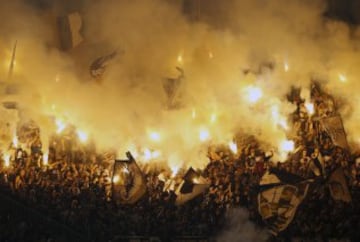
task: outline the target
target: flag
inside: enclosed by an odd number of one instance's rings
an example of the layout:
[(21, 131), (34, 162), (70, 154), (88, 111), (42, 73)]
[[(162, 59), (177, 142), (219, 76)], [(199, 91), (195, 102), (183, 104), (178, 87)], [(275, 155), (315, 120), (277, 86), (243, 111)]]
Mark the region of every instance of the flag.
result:
[(346, 202), (351, 202), (351, 195), (349, 191), (345, 176), (343, 171), (341, 167), (339, 167), (329, 176), (328, 183), (331, 195), (334, 200), (338, 200)]
[(127, 153), (129, 160), (115, 160), (113, 169), (112, 182), (112, 196), (115, 201), (122, 204), (132, 204), (139, 200), (146, 192), (146, 186), (145, 179), (142, 172), (129, 152)]
[(61, 45), (64, 50), (68, 50), (73, 48), (79, 45), (84, 39), (81, 34), (82, 24), (82, 19), (81, 15), (77, 12), (73, 12), (73, 13), (58, 18), (58, 22), (60, 35), (60, 39)]
[(12, 76), (16, 60), (16, 52), (17, 44), (17, 40), (16, 40), (13, 48), (11, 61), (9, 66), (8, 79), (10, 80)]
[(334, 145), (347, 149), (348, 148), (348, 144), (346, 135), (341, 117), (338, 115), (336, 116), (329, 117), (321, 119), (320, 118), (320, 122), (325, 131), (329, 134)]
[(203, 193), (210, 187), (210, 183), (193, 169), (194, 168), (190, 168), (184, 176), (182, 181), (176, 190), (175, 193), (177, 197), (176, 198), (175, 204), (177, 205), (181, 205)]
[(163, 81), (163, 87), (166, 94), (167, 100), (167, 104), (168, 108), (175, 108), (179, 106), (180, 105), (179, 101), (180, 103), (179, 97), (180, 99), (181, 94), (179, 90), (182, 83), (182, 81), (184, 77), (184, 72), (182, 68), (176, 67), (176, 68), (179, 72), (180, 73), (178, 77), (174, 78), (165, 78)]
[(267, 224), (271, 232), (276, 235), (280, 232), (286, 229), (292, 221), (296, 213), (298, 207), (306, 196), (309, 188), (309, 183), (304, 182), (297, 185), (291, 185), (287, 184), (283, 185), (276, 185), (269, 189), (264, 190), (258, 194), (258, 211), (262, 218)]
[(99, 57), (93, 61), (91, 65), (90, 66), (90, 70), (89, 68), (90, 74), (91, 76), (96, 79), (101, 79), (102, 75), (104, 74), (106, 70), (106, 66), (110, 63), (110, 61), (114, 59), (117, 54), (117, 51), (113, 51), (112, 53)]

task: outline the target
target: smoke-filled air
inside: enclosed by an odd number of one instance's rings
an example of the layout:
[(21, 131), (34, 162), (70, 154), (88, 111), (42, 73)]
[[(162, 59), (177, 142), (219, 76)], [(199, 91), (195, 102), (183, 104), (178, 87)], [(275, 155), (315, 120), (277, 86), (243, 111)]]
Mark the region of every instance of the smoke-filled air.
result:
[[(6, 21), (0, 22), (1, 79), (7, 80), (14, 44), (16, 40), (16, 59), (10, 81), (19, 82), (21, 87), (17, 97), (18, 105), (22, 111), (19, 120), (33, 120), (40, 126), (43, 149), (47, 147), (46, 141), (51, 134), (59, 132), (68, 125), (74, 125), (84, 143), (93, 140), (98, 150), (115, 150), (120, 158), (129, 149), (140, 163), (166, 161), (171, 168), (190, 167), (202, 168), (207, 162), (207, 149), (214, 144), (223, 144), (235, 150), (234, 138), (239, 132), (255, 135), (267, 150), (273, 150), (278, 160), (282, 161), (293, 148), (291, 123), (287, 118), (297, 107), (286, 100), (291, 87), (301, 87), (301, 95), (305, 100), (310, 113), (313, 107), (310, 98), (310, 86), (312, 81), (318, 81), (341, 101), (341, 112), (350, 143), (356, 148), (360, 140), (358, 98), (359, 86), (359, 31), (341, 22), (324, 18), (325, 2), (316, 0), (300, 1), (277, 0), (273, 1), (255, 0), (237, 1), (233, 0), (222, 3), (215, 20), (208, 16), (209, 21), (193, 21), (183, 14), (182, 9), (175, 1), (151, 0), (109, 0), (105, 1), (88, 1), (82, 13), (84, 43), (76, 50), (65, 53), (51, 45), (56, 37), (53, 30), (55, 22), (43, 21), (47, 16), (17, 0), (1, 8), (1, 14)], [(92, 80), (88, 73), (88, 67), (95, 58), (116, 51), (116, 55), (99, 82)], [(164, 87), (171, 79), (180, 81), (173, 85), (171, 96)]]

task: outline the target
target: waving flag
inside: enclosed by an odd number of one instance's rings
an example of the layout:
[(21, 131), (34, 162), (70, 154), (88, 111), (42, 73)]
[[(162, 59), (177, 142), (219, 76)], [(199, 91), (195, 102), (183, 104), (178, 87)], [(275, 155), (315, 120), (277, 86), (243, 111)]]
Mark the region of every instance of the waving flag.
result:
[(136, 162), (132, 156), (129, 152), (127, 152), (128, 160), (116, 160), (114, 164), (112, 180), (112, 196), (115, 201), (122, 204), (132, 204), (139, 200), (146, 192), (146, 185), (144, 177), (142, 172), (136, 163)]

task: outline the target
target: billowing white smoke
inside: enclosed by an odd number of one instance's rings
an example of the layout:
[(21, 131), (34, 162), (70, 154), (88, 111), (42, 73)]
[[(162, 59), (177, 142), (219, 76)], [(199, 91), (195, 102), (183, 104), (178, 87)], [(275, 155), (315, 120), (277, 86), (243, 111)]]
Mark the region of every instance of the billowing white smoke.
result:
[[(101, 148), (116, 148), (121, 153), (130, 148), (142, 155), (155, 156), (165, 160), (171, 157), (173, 163), (201, 166), (206, 162), (205, 151), (209, 144), (221, 142), (228, 143), (239, 128), (255, 134), (262, 140), (277, 148), (286, 140), (289, 127), (287, 116), (295, 108), (285, 102), (285, 94), (292, 85), (308, 88), (311, 78), (315, 77), (328, 80), (326, 87), (335, 95), (344, 97), (352, 111), (346, 111), (346, 129), (353, 140), (359, 139), (358, 91), (359, 83), (356, 79), (359, 74), (358, 42), (356, 38), (358, 31), (350, 28), (345, 24), (324, 19), (322, 15), (325, 7), (324, 1), (293, 1), (281, 0), (271, 1), (257, 0), (220, 2), (223, 16), (209, 17), (209, 22), (220, 19), (225, 28), (215, 29), (204, 23), (187, 21), (178, 6), (163, 0), (113, 1), (89, 1), (82, 10), (85, 26), (85, 43), (71, 52), (72, 57), (53, 48), (54, 36), (53, 26), (45, 21), (46, 17), (16, 1), (5, 5), (1, 12), (6, 20), (0, 23), (1, 39), (1, 52), (6, 60), (0, 76), (6, 76), (13, 43), (18, 40), (15, 77), (23, 83), (23, 91), (20, 98), (27, 115), (39, 120), (46, 120), (40, 117), (45, 114), (54, 114), (65, 122), (74, 123), (78, 128), (94, 138)], [(113, 64), (109, 67), (101, 83), (89, 82), (87, 77), (79, 75), (75, 67), (80, 59), (84, 71), (95, 57), (108, 53), (115, 49), (120, 53)], [(177, 77), (176, 65), (185, 70), (185, 79), (181, 87), (182, 93), (181, 102), (184, 108), (171, 111), (165, 110), (166, 96), (161, 83), (165, 77)], [(274, 70), (264, 69), (261, 75), (243, 75), (243, 69), (249, 68), (257, 70), (262, 62), (274, 62)], [(39, 124), (50, 129), (51, 124)], [(150, 153), (156, 151), (156, 155)]]

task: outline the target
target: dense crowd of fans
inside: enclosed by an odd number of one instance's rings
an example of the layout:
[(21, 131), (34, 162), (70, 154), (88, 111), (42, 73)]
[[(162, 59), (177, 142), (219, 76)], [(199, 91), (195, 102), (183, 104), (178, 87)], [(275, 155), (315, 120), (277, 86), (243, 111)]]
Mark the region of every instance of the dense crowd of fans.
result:
[[(335, 146), (326, 132), (319, 132), (317, 118), (333, 114), (336, 110), (333, 100), (329, 96), (313, 90), (312, 95), (316, 112), (311, 118), (299, 96), (293, 93), (288, 99), (299, 107), (291, 116), (294, 133), (292, 137), (296, 142), (295, 152), (288, 156), (287, 161), (282, 163), (274, 161), (271, 152), (265, 152), (258, 141), (249, 135), (245, 142), (237, 140), (238, 150), (237, 155), (225, 147), (209, 147), (209, 162), (206, 168), (199, 172), (210, 181), (210, 188), (203, 194), (181, 206), (174, 206), (175, 194), (172, 190), (164, 189), (164, 182), (158, 177), (164, 170), (151, 169), (144, 173), (147, 184), (147, 193), (136, 204), (126, 205), (119, 205), (111, 199), (112, 156), (97, 155), (93, 146), (84, 147), (76, 143), (75, 139), (65, 135), (54, 137), (50, 146), (49, 164), (45, 165), (41, 163), (42, 157), (41, 148), (35, 138), (31, 150), (14, 149), (15, 158), (8, 167), (2, 166), (0, 174), (2, 203), (4, 212), (0, 214), (0, 241), (69, 241), (68, 238), (61, 237), (59, 231), (63, 231), (75, 240), (98, 241), (118, 241), (127, 236), (149, 236), (159, 237), (165, 240), (178, 236), (201, 236), (205, 238), (215, 237), (226, 223), (225, 216), (226, 212), (235, 207), (246, 207), (249, 212), (249, 218), (260, 227), (264, 227), (256, 203), (259, 182), (265, 171), (272, 167), (300, 176), (305, 179), (320, 176), (326, 177), (336, 167), (343, 167), (352, 196), (352, 204), (332, 200), (327, 189), (321, 189), (312, 191), (301, 206), (293, 222), (287, 230), (271, 240), (285, 241), (291, 237), (305, 237), (313, 239), (345, 238), (354, 240), (360, 237), (358, 229), (360, 225), (360, 162), (356, 162), (357, 154), (351, 154), (348, 150)], [(315, 169), (321, 156), (322, 168)], [(27, 212), (17, 212), (18, 207)], [(180, 171), (178, 176), (184, 173)]]

